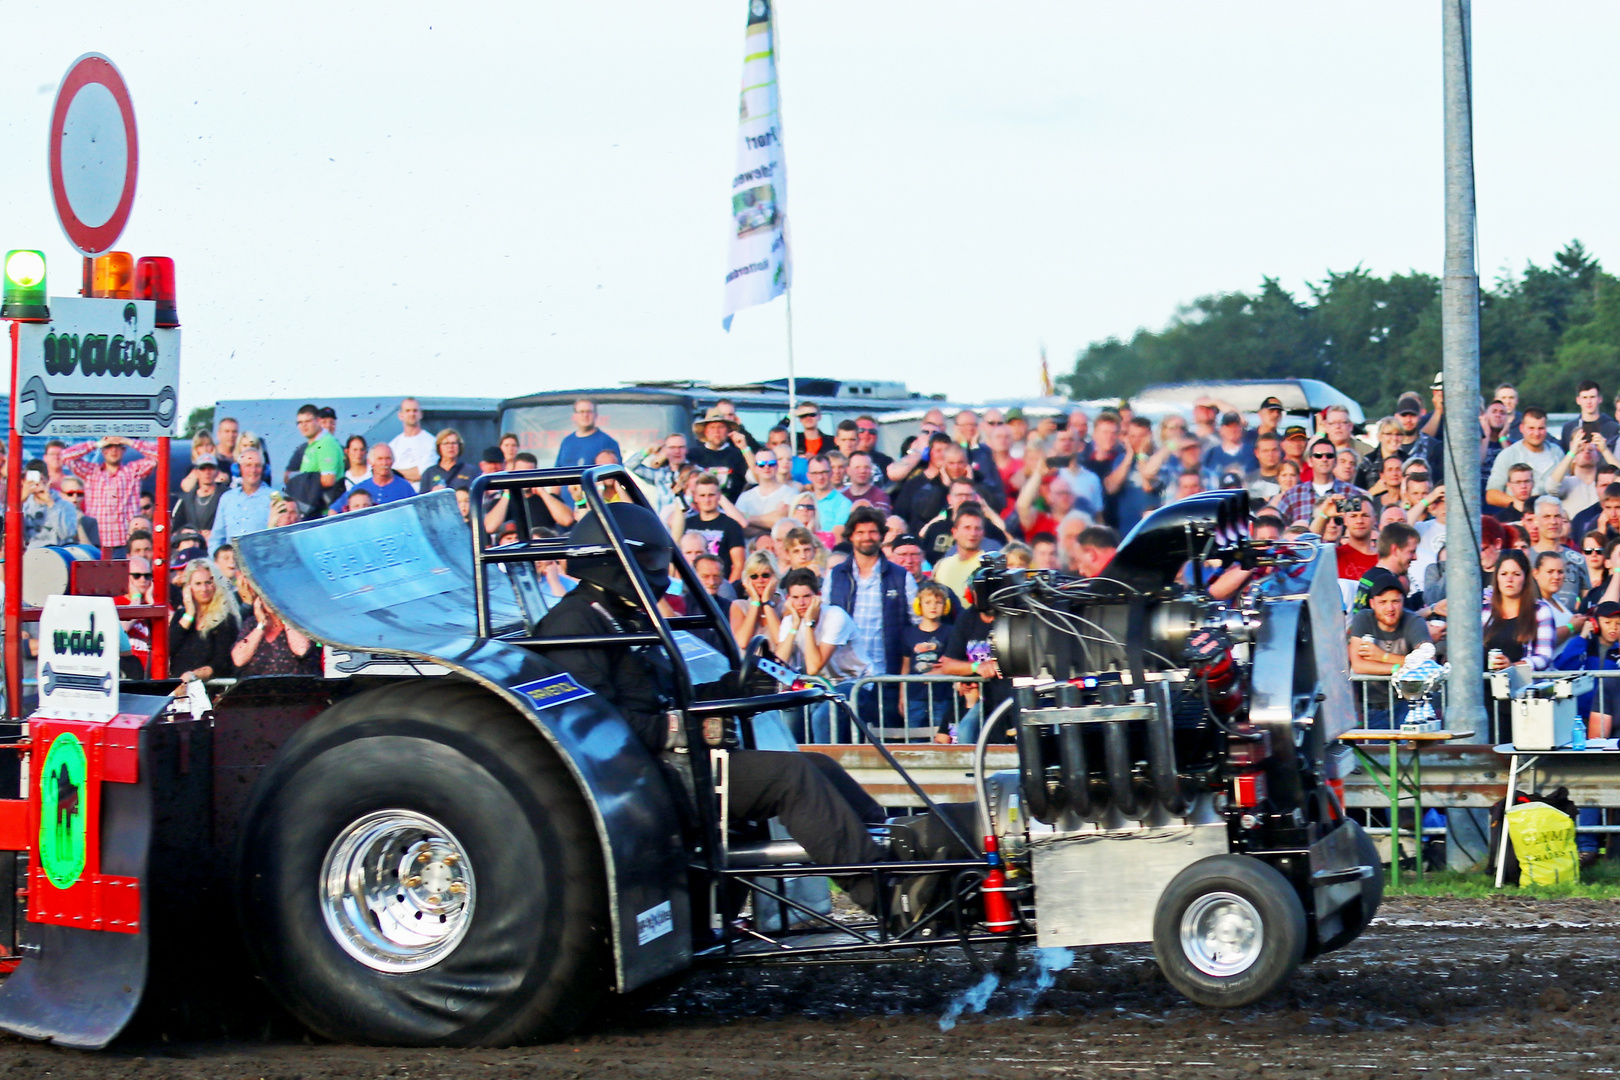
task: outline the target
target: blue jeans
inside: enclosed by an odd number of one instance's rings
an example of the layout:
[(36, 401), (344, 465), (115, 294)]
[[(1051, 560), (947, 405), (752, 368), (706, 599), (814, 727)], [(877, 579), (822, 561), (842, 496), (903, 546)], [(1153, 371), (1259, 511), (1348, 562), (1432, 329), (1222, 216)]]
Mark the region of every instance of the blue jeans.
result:
[(982, 700), (973, 705), (963, 717), (958, 726), (956, 737), (956, 741), (961, 744), (976, 744), (983, 720)]
[(1395, 706), (1393, 720), (1391, 714), (1391, 709), (1367, 708), (1365, 727), (1370, 730), (1397, 730), (1410, 711), (1410, 704), (1404, 701), (1396, 701)]
[[(1603, 814), (1600, 808), (1587, 807), (1578, 809), (1577, 825), (1583, 827), (1597, 826), (1603, 824)], [(1576, 837), (1577, 848), (1579, 852), (1595, 852), (1599, 850), (1602, 838), (1600, 834), (1577, 832)]]
[(954, 685), (947, 683), (916, 683), (907, 685), (907, 726), (913, 728), (930, 728), (929, 739), (933, 732), (945, 729), (951, 720), (953, 703), (957, 696)]

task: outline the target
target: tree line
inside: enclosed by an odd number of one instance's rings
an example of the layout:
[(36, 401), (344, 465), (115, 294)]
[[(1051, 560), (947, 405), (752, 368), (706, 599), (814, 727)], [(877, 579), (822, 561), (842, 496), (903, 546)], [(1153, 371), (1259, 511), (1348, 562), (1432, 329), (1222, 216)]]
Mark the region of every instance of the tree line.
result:
[[(1414, 389), (1427, 400), (1427, 388), (1441, 364), (1440, 282), (1436, 276), (1415, 271), (1380, 278), (1359, 266), (1307, 285), (1308, 296), (1298, 297), (1267, 277), (1256, 291), (1211, 294), (1182, 307), (1162, 330), (1140, 329), (1127, 341), (1112, 336), (1079, 352), (1073, 373), (1058, 379), (1074, 398), (1129, 396), (1151, 383), (1236, 378), (1316, 378), (1329, 383), (1363, 404), (1370, 418), (1389, 413), (1401, 392)], [(1559, 411), (1573, 410), (1576, 385), (1587, 377), (1597, 380), (1611, 397), (1620, 385), (1620, 282), (1574, 239), (1542, 267), (1529, 261), (1521, 274), (1506, 273), (1481, 293), (1481, 385), (1485, 394), (1504, 381), (1519, 386), (1521, 402)]]

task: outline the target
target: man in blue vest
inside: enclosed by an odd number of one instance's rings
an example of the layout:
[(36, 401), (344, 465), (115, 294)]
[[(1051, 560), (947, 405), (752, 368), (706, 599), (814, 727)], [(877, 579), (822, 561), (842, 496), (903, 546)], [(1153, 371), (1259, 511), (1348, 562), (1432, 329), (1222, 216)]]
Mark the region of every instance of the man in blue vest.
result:
[[(883, 556), (882, 545), (886, 522), (883, 514), (870, 506), (856, 507), (847, 518), (845, 534), (853, 549), (853, 557), (829, 569), (822, 602), (848, 612), (855, 626), (854, 645), (874, 673), (900, 675), (904, 654), (900, 633), (910, 622), (918, 583), (904, 568)], [(881, 700), (871, 685), (864, 687), (855, 705), (867, 722), (887, 725), (905, 720), (899, 707), (898, 684), (884, 684)]]

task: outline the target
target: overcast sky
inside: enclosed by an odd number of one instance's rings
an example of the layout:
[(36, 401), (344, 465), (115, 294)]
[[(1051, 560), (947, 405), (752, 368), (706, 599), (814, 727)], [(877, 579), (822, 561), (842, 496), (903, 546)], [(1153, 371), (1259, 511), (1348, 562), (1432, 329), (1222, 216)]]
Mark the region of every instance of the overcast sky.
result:
[[(247, 396), (314, 398), (394, 392), (495, 396), (650, 378), (755, 379), (786, 373), (783, 301), (740, 313), (729, 336), (719, 324), (746, 0), (652, 3), (132, 4), (6, 5), (7, 60), (0, 68), (0, 241), (47, 250), (53, 294), (71, 294), (78, 267), (52, 213), (44, 153), (55, 84), (78, 54), (100, 50), (120, 65), (137, 107), (143, 171), (123, 249), (176, 258), (184, 335), (182, 407)], [(1332, 268), (1439, 272), (1442, 254), (1440, 3), (965, 3), (875, 5), (839, 0), (778, 0), (784, 131), (795, 260), (794, 331), (799, 374), (899, 378), (915, 389), (967, 398), (1035, 392), (1040, 342), (1061, 374), (1087, 342), (1165, 323), (1177, 306), (1207, 292), (1253, 287), (1268, 273), (1296, 289)], [(1576, 237), (1620, 268), (1614, 197), (1617, 5), (1476, 0), (1473, 10), (1481, 271), (1487, 281)]]

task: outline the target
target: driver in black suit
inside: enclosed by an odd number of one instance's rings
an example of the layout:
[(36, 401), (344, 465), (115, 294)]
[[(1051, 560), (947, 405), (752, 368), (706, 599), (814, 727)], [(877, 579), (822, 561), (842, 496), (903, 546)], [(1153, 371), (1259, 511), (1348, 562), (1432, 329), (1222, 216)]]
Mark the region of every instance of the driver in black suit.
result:
[[(867, 824), (885, 821), (885, 812), (834, 760), (822, 754), (734, 749), (729, 755), (729, 822), (762, 822), (776, 816), (815, 862), (829, 865), (873, 863), (887, 858), (868, 833)], [(550, 649), (544, 654), (586, 687), (615, 705), (643, 743), (656, 754), (666, 748), (668, 697), (660, 688), (668, 685), (673, 672), (660, 647), (590, 648)], [(650, 630), (627, 572), (613, 553), (598, 516), (590, 513), (570, 531), (572, 545), (609, 547), (607, 556), (569, 559), (569, 571), (580, 583), (538, 623), (540, 637), (608, 636)], [(657, 599), (667, 590), (673, 549), (667, 531), (649, 509), (633, 503), (612, 503), (607, 505)], [(731, 697), (758, 690), (739, 690), (732, 677), (693, 688), (697, 699)], [(851, 898), (869, 910), (876, 909), (871, 878), (862, 875), (845, 883)]]

